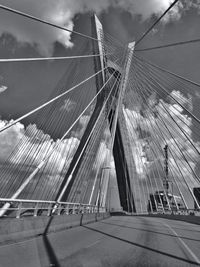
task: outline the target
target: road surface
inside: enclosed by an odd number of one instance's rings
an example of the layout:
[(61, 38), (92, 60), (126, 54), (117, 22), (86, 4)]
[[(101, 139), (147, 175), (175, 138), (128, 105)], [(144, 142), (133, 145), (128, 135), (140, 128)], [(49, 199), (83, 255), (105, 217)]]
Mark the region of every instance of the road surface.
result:
[(200, 266), (200, 226), (183, 222), (158, 218), (142, 217), (119, 216), (109, 218), (103, 221), (50, 234), (44, 237), (40, 236), (32, 239), (26, 240), (13, 244), (5, 244), (0, 247), (0, 267), (95, 267), (105, 267), (118, 266), (116, 267), (149, 266), (155, 267), (162, 266), (176, 266), (180, 267), (189, 266)]

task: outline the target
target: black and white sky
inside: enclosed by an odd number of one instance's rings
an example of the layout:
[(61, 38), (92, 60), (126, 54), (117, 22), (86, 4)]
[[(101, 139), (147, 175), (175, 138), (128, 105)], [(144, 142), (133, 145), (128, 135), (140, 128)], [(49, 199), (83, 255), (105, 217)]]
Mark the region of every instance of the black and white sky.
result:
[[(61, 0), (57, 1), (49, 0), (47, 1), (1, 0), (0, 4), (5, 5), (64, 26), (70, 29), (74, 29), (83, 33), (90, 34), (90, 21), (88, 18), (88, 13), (95, 12), (98, 14), (104, 26), (105, 31), (126, 43), (137, 39), (149, 26), (155, 18), (155, 16), (161, 14), (169, 5), (173, 1), (169, 0), (103, 0)], [(0, 20), (1, 24), (0, 31), (0, 56), (4, 58), (59, 55), (68, 55), (77, 46), (76, 42), (77, 36), (71, 34), (27, 19), (0, 9)], [(1, 64), (1, 79), (0, 79), (2, 95), (0, 101), (0, 114), (6, 117), (9, 115), (10, 117), (17, 116), (27, 110), (26, 104), (31, 108), (39, 103), (52, 89), (61, 75), (63, 68), (62, 63), (50, 65), (39, 62), (28, 68), (26, 64), (20, 66), (16, 64), (11, 65)], [(182, 0), (142, 42), (139, 48), (196, 38), (200, 36), (199, 28), (200, 22), (200, 14), (199, 16), (200, 5), (199, 1), (189, 1)], [(187, 77), (198, 82), (200, 81), (199, 70), (200, 65), (199, 56), (199, 44), (194, 44), (187, 46), (177, 47), (160, 50), (140, 53), (142, 56), (177, 73)], [(20, 103), (20, 99), (26, 99), (24, 109)], [(42, 92), (39, 88), (43, 88)]]

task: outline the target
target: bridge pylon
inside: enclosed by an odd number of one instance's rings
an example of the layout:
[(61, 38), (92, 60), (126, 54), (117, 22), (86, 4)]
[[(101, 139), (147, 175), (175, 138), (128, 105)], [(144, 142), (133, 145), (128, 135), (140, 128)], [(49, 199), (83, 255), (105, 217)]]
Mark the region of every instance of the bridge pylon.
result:
[[(97, 197), (102, 206), (106, 206), (106, 198), (108, 189), (110, 170), (110, 165), (112, 154), (113, 154), (115, 163), (117, 180), (119, 190), (120, 202), (123, 210), (131, 212), (136, 212), (134, 197), (133, 192), (135, 169), (133, 161), (133, 156), (131, 156), (130, 145), (127, 141), (128, 132), (124, 124), (123, 109), (122, 107), (124, 94), (128, 83), (130, 65), (131, 65), (134, 48), (134, 42), (128, 45), (128, 50), (125, 61), (125, 65), (123, 69), (110, 60), (106, 55), (106, 48), (104, 45), (104, 37), (103, 28), (99, 20), (95, 14), (92, 18), (92, 36), (99, 41), (93, 40), (93, 53), (101, 55), (98, 57), (94, 57), (94, 69), (96, 73), (102, 70), (96, 77), (96, 92), (98, 93), (105, 83), (107, 78), (112, 75), (114, 72), (118, 74), (118, 78), (114, 78), (119, 80), (119, 86), (115, 88), (116, 96), (115, 104), (109, 111), (109, 107), (100, 118), (106, 120), (107, 116), (110, 127), (111, 138), (109, 142), (109, 152), (106, 159), (106, 168), (103, 168), (101, 182), (101, 188), (105, 191), (98, 196)], [(105, 89), (98, 95), (95, 107), (81, 141), (63, 181), (57, 196), (57, 201), (80, 201), (80, 194), (76, 196), (76, 189), (74, 185), (78, 183), (77, 180), (85, 179), (79, 173), (79, 171), (86, 157), (85, 157), (88, 145), (85, 147), (84, 145), (101, 111), (105, 98), (108, 93), (105, 86)], [(94, 149), (97, 153), (98, 148), (98, 144)], [(80, 156), (81, 150), (85, 150), (81, 157)], [(87, 200), (91, 202), (91, 197)]]

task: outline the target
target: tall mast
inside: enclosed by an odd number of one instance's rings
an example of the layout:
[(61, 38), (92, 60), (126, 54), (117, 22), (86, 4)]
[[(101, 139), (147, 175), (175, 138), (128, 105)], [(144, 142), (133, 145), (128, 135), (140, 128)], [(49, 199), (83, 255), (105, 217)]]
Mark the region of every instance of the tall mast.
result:
[(165, 156), (165, 165), (164, 170), (165, 168), (165, 174), (163, 182), (163, 186), (166, 191), (167, 197), (168, 195), (169, 186), (168, 171), (168, 145), (166, 144), (164, 148)]

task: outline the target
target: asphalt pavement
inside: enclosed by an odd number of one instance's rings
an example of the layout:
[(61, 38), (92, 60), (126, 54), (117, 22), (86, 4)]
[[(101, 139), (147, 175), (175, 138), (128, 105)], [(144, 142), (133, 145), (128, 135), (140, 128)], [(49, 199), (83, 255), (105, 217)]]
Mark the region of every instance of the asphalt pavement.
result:
[(200, 226), (180, 221), (170, 220), (159, 218), (132, 216), (114, 216), (102, 221), (78, 227), (63, 231), (57, 232), (11, 244), (5, 244), (0, 246), (0, 267), (96, 267), (110, 267), (115, 266), (119, 267), (144, 266), (152, 267), (165, 266), (177, 266), (181, 267), (188, 266), (200, 266)]

